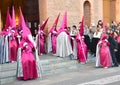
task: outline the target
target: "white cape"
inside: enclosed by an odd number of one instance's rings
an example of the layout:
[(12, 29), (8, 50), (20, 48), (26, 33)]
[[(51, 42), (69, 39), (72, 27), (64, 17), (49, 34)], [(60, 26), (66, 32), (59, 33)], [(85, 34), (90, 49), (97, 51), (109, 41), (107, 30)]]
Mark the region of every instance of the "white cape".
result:
[(47, 44), (48, 43), (47, 51), (49, 54), (52, 50), (52, 44), (51, 37), (51, 33), (49, 33), (48, 36), (48, 40)]
[(56, 55), (60, 57), (64, 57), (68, 56), (73, 53), (72, 50), (71, 43), (70, 45), (70, 40), (67, 34), (65, 33), (67, 32), (61, 32), (57, 37), (57, 46)]

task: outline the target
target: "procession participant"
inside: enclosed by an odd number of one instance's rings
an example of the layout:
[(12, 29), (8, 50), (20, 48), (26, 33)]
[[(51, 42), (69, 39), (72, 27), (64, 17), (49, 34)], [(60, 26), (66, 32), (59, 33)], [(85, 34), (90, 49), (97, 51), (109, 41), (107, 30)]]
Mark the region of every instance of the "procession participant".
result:
[(18, 29), (21, 29), (20, 33), (21, 31), (20, 35), (22, 38), (22, 40), (19, 40), (20, 45), (19, 43), (19, 45), (17, 57), (17, 78), (21, 80), (21, 79), (23, 80), (34, 79), (40, 77), (41, 77), (41, 71), (42, 69), (39, 61), (38, 54), (36, 50), (36, 49), (35, 45), (31, 39), (32, 38), (28, 35), (31, 35), (31, 33), (28, 27), (26, 26), (24, 18), (20, 7), (20, 11), (19, 24), (18, 26), (21, 27)]
[(77, 45), (77, 57), (79, 62), (82, 63), (86, 63), (87, 61), (88, 55), (88, 51), (87, 46), (84, 41), (84, 35), (83, 37), (84, 31), (84, 18), (82, 18), (82, 20), (79, 32), (76, 37)]
[[(22, 55), (18, 57), (21, 57), (21, 69), (22, 73), (21, 71), (22, 74), (17, 76), (19, 78), (17, 79), (24, 80), (33, 79), (38, 78), (37, 68), (36, 64), (35, 57), (33, 54), (33, 50), (35, 50), (34, 47), (34, 46), (30, 40), (29, 42), (29, 40), (25, 35), (22, 39), (21, 43), (20, 41), (19, 49), (21, 49), (21, 54), (19, 55)], [(18, 69), (20, 69), (19, 67)]]
[(36, 40), (37, 46), (36, 46), (38, 50), (38, 54), (41, 55), (45, 54), (46, 52), (46, 32), (45, 34), (44, 29), (47, 23), (49, 18), (47, 18), (45, 22), (41, 25), (38, 31), (38, 34), (36, 36)]
[(96, 67), (100, 67), (109, 68), (111, 65), (112, 67), (112, 60), (109, 48), (110, 44), (108, 40), (106, 39), (108, 39), (108, 35), (105, 33), (104, 33), (101, 38), (97, 45), (96, 58)]
[(48, 34), (48, 53), (51, 52), (54, 54), (56, 53), (56, 43), (57, 33), (57, 29), (56, 29), (59, 18), (60, 14), (60, 12), (56, 19), (53, 25)]
[(69, 56), (71, 59), (73, 57), (73, 53), (72, 48), (70, 42), (70, 36), (68, 30), (66, 29), (67, 27), (67, 12), (65, 12), (62, 22), (60, 29), (58, 30), (57, 39), (57, 44), (56, 55), (60, 57), (64, 57), (63, 58), (67, 56)]
[(12, 62), (17, 61), (17, 52), (18, 48), (17, 35), (16, 25), (15, 18), (14, 5), (12, 8), (12, 19), (11, 23), (12, 23), (10, 31), (9, 42), (9, 47), (10, 51), (9, 49), (10, 57), (10, 61)]
[(10, 59), (9, 52), (9, 38), (11, 26), (11, 17), (9, 11), (9, 7), (7, 11), (6, 22), (5, 27), (0, 34), (1, 38), (0, 43), (0, 50), (1, 48), (0, 55), (0, 63), (5, 63), (10, 61), (9, 57)]

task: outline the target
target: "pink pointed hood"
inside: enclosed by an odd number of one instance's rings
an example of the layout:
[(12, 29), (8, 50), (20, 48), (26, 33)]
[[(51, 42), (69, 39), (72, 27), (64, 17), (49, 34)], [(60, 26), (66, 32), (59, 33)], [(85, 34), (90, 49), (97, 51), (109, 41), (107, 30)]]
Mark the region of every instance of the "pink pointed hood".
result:
[(60, 14), (61, 13), (59, 13), (52, 27), (49, 32), (50, 33), (55, 30), (58, 30), (56, 28), (57, 26)]
[(22, 12), (22, 11), (20, 7), (20, 14), (18, 26), (22, 29), (20, 30), (23, 30), (23, 36), (26, 36), (32, 33), (30, 31), (29, 29), (26, 25)]
[(49, 19), (49, 16), (44, 23), (40, 26), (39, 30), (44, 30), (45, 27)]
[(80, 35), (83, 36), (84, 34), (84, 18), (83, 16), (80, 28), (79, 32), (80, 30)]
[(11, 17), (9, 12), (9, 8), (8, 7), (6, 19), (5, 29), (7, 29), (10, 25), (11, 27)]
[(60, 29), (60, 30), (64, 30), (65, 27), (67, 27), (67, 12), (65, 12), (63, 18), (62, 23)]
[(12, 28), (16, 28), (16, 26), (15, 15), (14, 6), (12, 6)]

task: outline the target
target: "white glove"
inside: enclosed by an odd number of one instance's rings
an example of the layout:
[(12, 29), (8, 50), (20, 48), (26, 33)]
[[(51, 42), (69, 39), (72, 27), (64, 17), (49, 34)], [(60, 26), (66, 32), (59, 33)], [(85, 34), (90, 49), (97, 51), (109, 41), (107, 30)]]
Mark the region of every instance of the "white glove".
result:
[(105, 39), (106, 42), (109, 42), (107, 41), (109, 40)]
[(52, 32), (55, 34), (58, 32), (54, 31)]
[(25, 46), (29, 44), (26, 42), (22, 45)]
[(11, 33), (9, 33), (8, 36), (11, 36)]
[(73, 40), (74, 40), (73, 36), (72, 39)]
[(21, 38), (20, 34), (19, 36), (18, 34), (17, 38)]
[(10, 31), (13, 33), (15, 33), (15, 31), (13, 30)]

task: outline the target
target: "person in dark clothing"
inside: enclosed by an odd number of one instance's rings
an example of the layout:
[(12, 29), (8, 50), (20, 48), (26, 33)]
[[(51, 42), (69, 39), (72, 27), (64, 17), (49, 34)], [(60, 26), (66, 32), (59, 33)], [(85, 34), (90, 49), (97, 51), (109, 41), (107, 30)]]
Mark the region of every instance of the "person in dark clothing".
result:
[(117, 52), (118, 46), (118, 45), (114, 38), (108, 34), (108, 40), (110, 44), (110, 46), (109, 46), (112, 59), (113, 63), (113, 67), (118, 67), (119, 66), (117, 61), (115, 53)]

